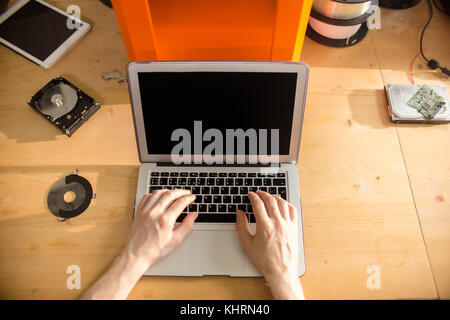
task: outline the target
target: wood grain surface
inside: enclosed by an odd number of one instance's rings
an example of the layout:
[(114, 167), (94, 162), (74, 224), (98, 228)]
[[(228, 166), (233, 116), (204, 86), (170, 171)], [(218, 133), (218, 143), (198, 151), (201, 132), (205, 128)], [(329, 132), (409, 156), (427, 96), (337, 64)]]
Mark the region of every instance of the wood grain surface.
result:
[[(410, 62), (418, 50), (418, 37), (426, 19), (426, 4), (422, 3), (412, 9), (398, 11), (382, 10), (382, 30), (371, 30), (362, 42), (350, 48), (328, 48), (305, 38), (302, 57), (311, 68), (300, 155), (299, 169), (306, 256), (306, 273), (301, 279), (307, 299), (418, 299), (450, 298), (450, 165), (448, 153), (450, 138), (448, 125), (393, 125), (388, 118), (383, 88), (386, 83), (409, 83)], [(101, 73), (118, 69), (124, 73), (128, 61), (113, 11), (98, 1), (54, 0), (49, 2), (62, 9), (73, 3), (80, 5), (82, 16), (93, 25), (91, 32), (50, 70), (42, 69), (4, 47), (0, 47), (0, 243), (0, 299), (75, 299), (107, 268), (124, 244), (130, 227), (139, 166), (127, 85), (101, 79)], [(271, 299), (270, 291), (263, 279), (211, 276), (199, 278), (179, 277), (143, 277), (130, 294), (129, 299)], [(101, 103), (102, 107), (69, 139), (34, 112), (26, 103), (33, 94), (58, 74), (64, 76)], [(52, 184), (76, 169), (90, 181), (97, 196), (86, 212), (76, 218), (61, 222), (48, 211), (45, 199)], [(448, 48), (441, 41), (449, 36), (449, 19), (437, 12), (423, 42), (430, 55), (449, 67), (450, 59)], [(450, 85), (448, 79), (435, 72), (427, 70), (423, 60), (418, 59), (415, 66), (415, 82)], [(71, 265), (79, 265), (81, 273), (81, 290), (68, 290), (66, 268)], [(368, 267), (379, 266), (381, 278), (381, 289), (367, 288)]]

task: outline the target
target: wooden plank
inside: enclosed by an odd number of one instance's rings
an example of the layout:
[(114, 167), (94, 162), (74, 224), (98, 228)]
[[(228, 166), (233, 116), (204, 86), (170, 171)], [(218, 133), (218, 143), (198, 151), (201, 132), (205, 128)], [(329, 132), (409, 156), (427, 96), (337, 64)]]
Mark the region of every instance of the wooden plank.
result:
[[(424, 125), (400, 124), (396, 127), (414, 198), (415, 204), (440, 299), (450, 299), (450, 292), (450, 166), (448, 147), (450, 143), (450, 125)], [(370, 34), (379, 63), (384, 83), (411, 83), (410, 68), (412, 60), (419, 50), (419, 37), (428, 17), (428, 9), (425, 1), (406, 11), (382, 10), (382, 21), (383, 29)], [(423, 42), (426, 56), (437, 60), (444, 66), (450, 67), (450, 52), (442, 40), (450, 37), (450, 21), (446, 15), (434, 9), (433, 18), (425, 34)], [(426, 84), (445, 85), (449, 93), (450, 85), (447, 77), (440, 72), (430, 70), (420, 55), (414, 66), (414, 79), (417, 84)]]
[[(357, 94), (320, 94), (312, 93), (308, 95), (300, 157), (300, 190), (303, 202), (304, 222), (304, 232), (307, 267), (306, 273), (302, 280), (306, 297), (321, 299), (352, 298), (373, 299), (388, 298), (436, 298), (435, 289), (412, 198), (399, 144), (396, 138), (395, 128), (388, 121), (384, 104), (383, 92), (378, 90)], [(369, 290), (366, 283), (368, 277), (367, 268), (373, 265), (379, 266), (381, 274), (381, 289)]]
[(308, 93), (345, 93), (349, 94), (356, 90), (380, 89), (383, 85), (383, 80), (379, 71), (377, 58), (373, 49), (373, 45), (367, 36), (357, 45), (346, 48), (333, 48), (324, 46), (315, 42), (309, 38), (305, 38), (305, 42), (302, 53), (301, 59), (310, 65), (310, 71), (308, 89)]
[[(18, 106), (17, 110), (8, 107), (4, 100), (0, 105), (0, 147), (6, 156), (0, 158), (0, 165), (7, 166), (21, 165), (26, 166), (45, 166), (62, 164), (76, 166), (81, 164), (98, 165), (106, 164), (135, 165), (139, 164), (135, 137), (130, 105), (104, 105), (69, 138), (44, 119), (28, 106)], [(28, 126), (18, 126), (23, 122), (27, 122)]]
[(80, 294), (80, 290), (70, 290), (66, 288), (67, 266), (78, 265), (81, 270), (81, 284), (83, 289), (109, 265), (120, 250), (125, 242), (132, 219), (132, 213), (137, 180), (137, 166), (79, 166), (79, 174), (90, 181), (96, 194), (88, 209), (80, 216), (62, 223), (47, 210), (46, 197), (53, 183), (73, 171), (73, 166), (37, 166), (18, 166), (0, 167), (0, 255), (2, 263), (0, 265), (0, 298), (5, 299), (60, 299), (75, 298)]

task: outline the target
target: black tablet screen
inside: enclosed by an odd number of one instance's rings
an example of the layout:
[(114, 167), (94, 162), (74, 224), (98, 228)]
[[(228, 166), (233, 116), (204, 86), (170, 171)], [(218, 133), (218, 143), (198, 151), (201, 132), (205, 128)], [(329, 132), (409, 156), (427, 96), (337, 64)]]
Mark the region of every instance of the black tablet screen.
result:
[(19, 48), (40, 60), (43, 61), (48, 57), (77, 30), (74, 27), (71, 31), (67, 26), (68, 17), (59, 13), (36, 1), (30, 1), (8, 18), (4, 22), (0, 24), (0, 37)]

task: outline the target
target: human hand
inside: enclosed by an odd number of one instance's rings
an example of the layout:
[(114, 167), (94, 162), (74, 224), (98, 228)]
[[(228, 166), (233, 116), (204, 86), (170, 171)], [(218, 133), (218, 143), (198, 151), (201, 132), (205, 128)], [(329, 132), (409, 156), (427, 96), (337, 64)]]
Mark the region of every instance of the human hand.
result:
[(153, 264), (165, 256), (172, 250), (180, 244), (185, 237), (191, 230), (194, 222), (198, 215), (198, 212), (191, 212), (185, 217), (181, 224), (174, 228), (175, 223), (177, 218), (187, 206), (195, 200), (195, 196), (187, 190), (175, 189), (177, 190), (157, 190), (150, 194), (144, 195), (136, 212), (132, 226), (129, 238), (123, 250), (126, 255), (130, 256), (143, 264), (146, 270)]
[(104, 274), (81, 295), (80, 299), (125, 299), (144, 272), (154, 263), (166, 255), (182, 241), (192, 228), (194, 221), (197, 217), (198, 213), (191, 213), (174, 229), (174, 225), (177, 218), (186, 207), (196, 199), (188, 190), (179, 190), (158, 190), (150, 194), (144, 195), (136, 212), (128, 240), (124, 248)]
[(270, 286), (275, 299), (303, 299), (303, 292), (298, 277), (298, 218), (296, 208), (278, 196), (274, 196), (262, 191), (257, 191), (256, 193), (250, 192), (248, 196), (251, 202), (255, 217), (256, 223), (256, 230), (255, 234), (251, 234), (246, 216), (242, 211), (238, 210), (236, 227), (243, 245), (244, 249), (256, 266), (261, 272)]

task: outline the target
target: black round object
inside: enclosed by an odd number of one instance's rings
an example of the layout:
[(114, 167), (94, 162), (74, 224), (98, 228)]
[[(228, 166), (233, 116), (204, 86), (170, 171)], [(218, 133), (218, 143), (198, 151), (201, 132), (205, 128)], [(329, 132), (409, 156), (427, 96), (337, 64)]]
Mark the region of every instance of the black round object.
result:
[(434, 59), (430, 59), (427, 64), (427, 65), (429, 68), (434, 70), (437, 69), (440, 65), (438, 61)]
[(367, 21), (370, 16), (375, 12), (371, 10), (370, 10), (362, 15), (361, 16), (350, 19), (338, 19), (327, 17), (312, 9), (310, 15), (312, 17), (318, 20), (328, 24), (340, 26), (347, 26), (360, 24)]
[[(47, 204), (50, 211), (56, 216), (62, 219), (66, 219), (76, 217), (85, 211), (88, 207), (93, 196), (93, 192), (92, 187), (88, 180), (76, 174), (71, 174), (57, 181), (52, 187), (48, 195)], [(66, 202), (64, 198), (65, 194), (70, 191), (75, 193), (76, 197), (72, 202)]]
[(361, 26), (355, 34), (347, 39), (332, 39), (324, 36), (315, 31), (308, 23), (306, 34), (309, 38), (319, 43), (327, 46), (336, 47), (346, 47), (354, 45), (360, 42), (366, 35), (368, 31), (367, 23), (362, 23)]
[(112, 8), (112, 5), (111, 0), (100, 0), (101, 2), (110, 8)]
[(414, 6), (421, 2), (421, 0), (379, 0), (379, 6), (384, 8), (393, 9), (406, 9)]

